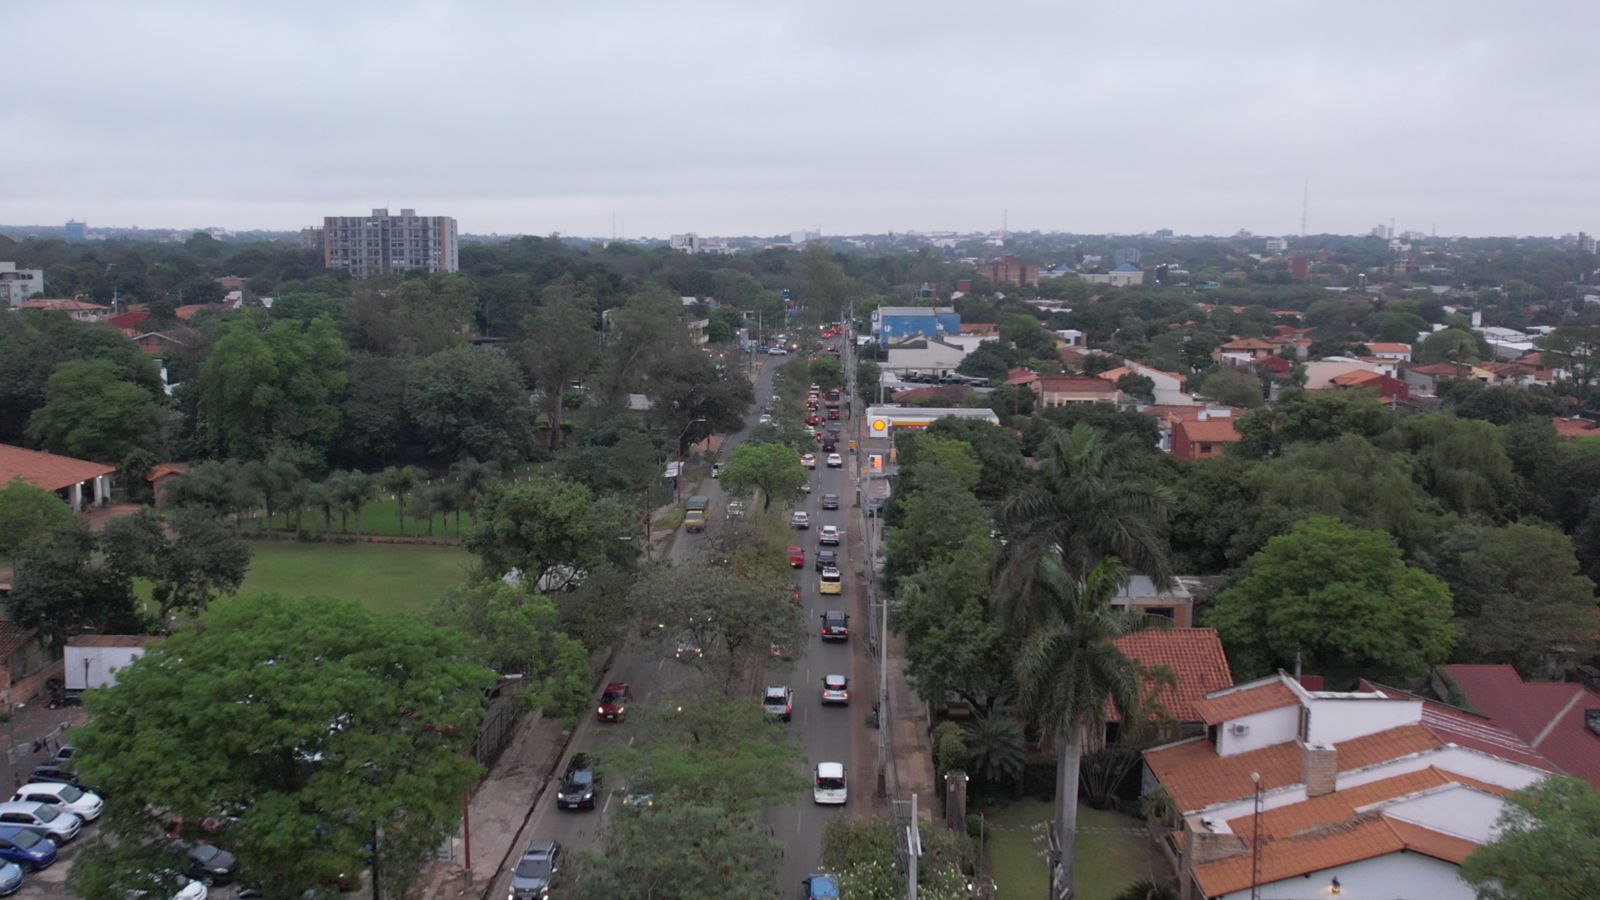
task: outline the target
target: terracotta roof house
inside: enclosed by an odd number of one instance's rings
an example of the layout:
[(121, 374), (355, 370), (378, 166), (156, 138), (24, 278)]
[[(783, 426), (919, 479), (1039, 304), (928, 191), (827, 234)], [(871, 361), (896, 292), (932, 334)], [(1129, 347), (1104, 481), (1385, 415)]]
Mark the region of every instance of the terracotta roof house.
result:
[(139, 332), (138, 326), (149, 318), (150, 314), (147, 308), (137, 308), (108, 318), (104, 321), (120, 330), (127, 336), (131, 337)]
[(1231, 415), (1213, 416), (1188, 420), (1179, 418), (1171, 423), (1171, 452), (1175, 458), (1185, 461), (1221, 457), (1227, 446), (1241, 442), (1241, 437), (1235, 429), (1234, 420)]
[(1045, 407), (1062, 406), (1074, 403), (1088, 403), (1099, 402), (1116, 404), (1121, 394), (1114, 384), (1093, 376), (1063, 375), (1043, 375), (1030, 386), (1038, 399), (1039, 405)]
[(1391, 400), (1406, 401), (1410, 399), (1410, 391), (1405, 382), (1380, 372), (1366, 371), (1350, 371), (1335, 376), (1329, 379), (1329, 389), (1338, 390), (1361, 389), (1374, 391), (1380, 399), (1387, 401)]
[(85, 507), (84, 488), (86, 484), (91, 486), (93, 506), (104, 506), (110, 502), (111, 478), (116, 468), (112, 466), (8, 445), (0, 444), (0, 485), (8, 483), (14, 478), (18, 478), (41, 489), (57, 493), (77, 512)]
[(1037, 382), (1040, 376), (1036, 373), (1021, 367), (1009, 370), (1004, 384), (1011, 386), (1030, 386)]
[(167, 505), (168, 495), (177, 479), (188, 472), (189, 466), (183, 463), (163, 463), (153, 467), (145, 477), (145, 481), (150, 485), (156, 507), (163, 507)]
[(1552, 417), (1551, 421), (1559, 438), (1566, 441), (1570, 441), (1575, 439), (1600, 435), (1600, 425), (1592, 421), (1577, 417)]
[(1201, 403), (1187, 393), (1187, 380), (1184, 375), (1155, 368), (1133, 360), (1128, 360), (1121, 366), (1101, 373), (1098, 377), (1115, 384), (1118, 379), (1124, 375), (1130, 374), (1149, 378), (1152, 382), (1155, 403), (1163, 405), (1197, 405)]
[(960, 325), (960, 333), (971, 335), (998, 336), (998, 329), (996, 323), (972, 323), (962, 322)]
[(1378, 342), (1366, 342), (1370, 355), (1380, 358), (1409, 362), (1412, 357), (1412, 347), (1408, 344), (1397, 342)]
[(1600, 788), (1600, 694), (1584, 685), (1573, 683), (1526, 683), (1511, 665), (1452, 664), (1441, 667), (1441, 671), (1455, 683), (1471, 707), (1489, 716), (1494, 724), (1505, 727), (1526, 741), (1567, 773)]
[(63, 312), (76, 321), (94, 322), (99, 321), (111, 312), (111, 307), (80, 300), (56, 298), (52, 299), (39, 298), (24, 301), (19, 308), (26, 310), (35, 310), (49, 312)]
[(1273, 355), (1278, 351), (1280, 344), (1265, 340), (1252, 338), (1231, 340), (1219, 346), (1213, 354), (1213, 358), (1220, 362), (1226, 357), (1242, 357), (1249, 360), (1253, 360), (1263, 356)]
[(1493, 836), (1505, 793), (1529, 786), (1559, 769), (1549, 758), (1511, 732), (1477, 716), (1400, 691), (1366, 683), (1350, 692), (1311, 690), (1281, 673), (1210, 693), (1194, 702), (1207, 733), (1145, 751), (1145, 791), (1162, 790), (1172, 805), (1174, 829), (1165, 848), (1177, 858), (1180, 877), (1193, 883), (1200, 897), (1239, 900), (1250, 896), (1253, 870), (1259, 869), (1260, 897), (1309, 897), (1331, 892), (1334, 879), (1352, 896), (1472, 900), (1474, 893), (1456, 874), (1461, 860)]
[(1057, 346), (1057, 354), (1063, 364), (1073, 369), (1081, 370), (1089, 355), (1080, 349), (1068, 346)]
[[(1120, 651), (1146, 668), (1166, 667), (1172, 677), (1172, 684), (1160, 684), (1154, 699), (1161, 705), (1163, 714), (1182, 729), (1193, 731), (1202, 730), (1205, 724), (1198, 707), (1206, 694), (1231, 687), (1233, 682), (1229, 665), (1216, 629), (1175, 627), (1168, 629), (1155, 628), (1130, 633), (1117, 638), (1114, 643)], [(1108, 708), (1108, 721), (1116, 722), (1116, 713)]]

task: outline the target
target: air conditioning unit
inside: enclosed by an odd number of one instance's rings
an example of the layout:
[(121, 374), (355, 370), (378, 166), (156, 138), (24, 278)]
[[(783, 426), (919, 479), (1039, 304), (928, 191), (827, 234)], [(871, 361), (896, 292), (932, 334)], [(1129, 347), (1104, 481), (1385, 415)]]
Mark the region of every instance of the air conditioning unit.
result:
[(1249, 734), (1250, 728), (1247, 724), (1235, 723), (1230, 726), (1230, 733), (1236, 736), (1241, 737)]

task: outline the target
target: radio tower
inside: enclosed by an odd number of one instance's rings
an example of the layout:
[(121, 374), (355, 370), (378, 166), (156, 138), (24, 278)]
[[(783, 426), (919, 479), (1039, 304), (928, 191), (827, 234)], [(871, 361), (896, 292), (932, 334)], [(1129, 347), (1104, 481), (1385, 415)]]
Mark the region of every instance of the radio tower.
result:
[(1306, 236), (1307, 228), (1309, 189), (1309, 178), (1306, 178), (1303, 185), (1302, 212), (1300, 231), (1300, 236), (1303, 240)]

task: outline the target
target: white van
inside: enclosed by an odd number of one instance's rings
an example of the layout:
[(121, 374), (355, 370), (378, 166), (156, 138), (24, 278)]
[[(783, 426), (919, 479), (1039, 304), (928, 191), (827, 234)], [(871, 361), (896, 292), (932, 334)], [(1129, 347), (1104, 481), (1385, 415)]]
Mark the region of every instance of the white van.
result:
[(842, 763), (832, 762), (821, 762), (815, 767), (814, 788), (814, 802), (819, 805), (845, 805), (847, 801), (847, 790), (845, 769)]

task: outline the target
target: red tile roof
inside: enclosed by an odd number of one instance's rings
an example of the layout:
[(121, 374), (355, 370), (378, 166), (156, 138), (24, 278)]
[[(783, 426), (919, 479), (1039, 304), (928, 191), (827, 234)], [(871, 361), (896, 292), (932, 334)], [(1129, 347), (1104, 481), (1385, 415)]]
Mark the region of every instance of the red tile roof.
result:
[(1342, 373), (1331, 378), (1329, 383), (1343, 387), (1362, 385), (1384, 377), (1381, 373), (1365, 370), (1353, 370)]
[(968, 323), (964, 322), (960, 324), (960, 334), (969, 334), (988, 335), (997, 333), (997, 325), (993, 323)]
[(1365, 345), (1372, 354), (1389, 353), (1400, 353), (1409, 354), (1413, 351), (1411, 345), (1398, 342), (1367, 342)]
[(23, 301), (20, 308), (54, 311), (83, 312), (93, 312), (111, 309), (107, 306), (74, 299), (53, 299), (40, 298)]
[(1490, 716), (1492, 722), (1513, 732), (1567, 773), (1600, 787), (1600, 737), (1585, 727), (1585, 710), (1600, 709), (1600, 695), (1578, 683), (1526, 683), (1511, 665), (1445, 665), (1442, 670), (1454, 681), (1474, 708)]
[(1551, 421), (1559, 438), (1569, 439), (1593, 436), (1600, 431), (1600, 424), (1579, 418), (1573, 418), (1553, 417)]
[(1217, 724), (1244, 716), (1299, 704), (1299, 697), (1281, 681), (1276, 679), (1264, 684), (1232, 690), (1214, 697), (1204, 697), (1196, 703), (1203, 721), (1209, 724)]
[(1258, 339), (1236, 339), (1220, 345), (1219, 350), (1226, 352), (1232, 352), (1250, 350), (1275, 350), (1279, 345), (1269, 341)]
[[(1124, 654), (1147, 668), (1165, 666), (1173, 676), (1173, 684), (1161, 686), (1156, 697), (1165, 714), (1177, 722), (1202, 722), (1197, 706), (1207, 693), (1223, 689), (1234, 684), (1228, 662), (1216, 630), (1212, 628), (1171, 628), (1137, 631), (1118, 638), (1113, 642)], [(1113, 710), (1107, 720), (1116, 721)]]
[(1256, 855), (1246, 852), (1193, 867), (1194, 878), (1207, 897), (1215, 897), (1249, 888), (1255, 879), (1255, 869), (1259, 867), (1259, 885), (1305, 875), (1338, 866), (1406, 851), (1418, 853), (1458, 865), (1478, 847), (1476, 843), (1377, 814), (1283, 841), (1268, 841)]
[(137, 309), (107, 318), (106, 322), (120, 329), (131, 330), (147, 319), (151, 313), (146, 309)]
[[(1457, 784), (1499, 795), (1505, 792), (1504, 788), (1430, 766), (1426, 768), (1343, 789), (1317, 797), (1264, 811), (1261, 817), (1262, 833), (1268, 841), (1297, 836), (1313, 829), (1358, 819), (1358, 809), (1452, 784)], [(1228, 820), (1228, 829), (1249, 843), (1255, 840), (1254, 814), (1247, 813)]]
[(1206, 443), (1236, 443), (1242, 440), (1236, 429), (1233, 418), (1226, 417), (1203, 420), (1181, 420), (1175, 428), (1175, 432), (1181, 431), (1181, 437), (1190, 441)]
[(1470, 367), (1456, 365), (1448, 363), (1436, 363), (1423, 365), (1413, 365), (1405, 370), (1423, 375), (1437, 377), (1460, 377), (1470, 374)]
[(0, 487), (17, 477), (44, 490), (53, 491), (115, 472), (116, 467), (7, 445), (0, 444)]
[(155, 465), (145, 477), (145, 481), (153, 483), (163, 477), (184, 474), (190, 470), (188, 464), (180, 463), (168, 463)]
[(1064, 375), (1040, 375), (1039, 386), (1041, 391), (1055, 393), (1115, 393), (1117, 389), (1114, 384), (1092, 376)]
[(1039, 376), (1035, 373), (1027, 369), (1018, 367), (1019, 368), (1013, 368), (1008, 371), (1005, 383), (1008, 385), (1025, 385), (1030, 384), (1038, 380)]
[(66, 645), (74, 647), (105, 647), (118, 648), (139, 647), (161, 642), (165, 638), (159, 635), (84, 634), (67, 638)]

